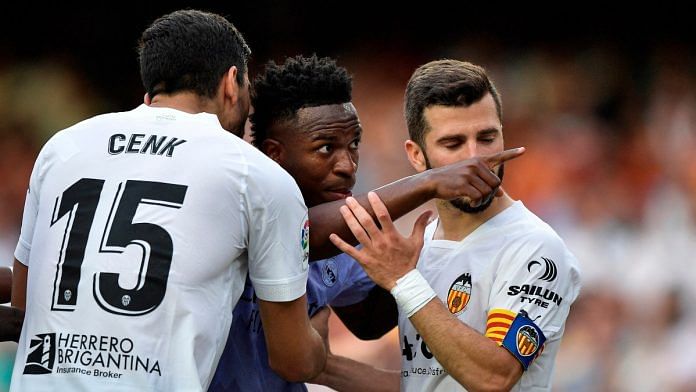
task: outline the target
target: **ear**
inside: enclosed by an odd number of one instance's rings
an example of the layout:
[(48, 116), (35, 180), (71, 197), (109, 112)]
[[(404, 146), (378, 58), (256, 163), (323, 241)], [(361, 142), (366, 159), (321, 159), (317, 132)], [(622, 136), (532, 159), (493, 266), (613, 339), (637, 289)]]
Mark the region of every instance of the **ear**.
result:
[(147, 92), (146, 92), (143, 98), (143, 101), (145, 105), (150, 106), (152, 101), (151, 98)]
[(415, 142), (409, 139), (404, 144), (407, 156), (409, 161), (416, 171), (421, 172), (426, 171), (427, 167), (424, 153), (419, 145)]
[(261, 143), (260, 150), (266, 155), (280, 165), (284, 158), (284, 147), (282, 143), (275, 139), (267, 138)]
[(231, 66), (228, 70), (223, 76), (222, 85), (223, 83), (224, 96), (230, 98), (232, 105), (236, 105), (238, 100), (240, 90), (240, 86), (237, 82), (237, 76), (238, 70), (235, 66)]

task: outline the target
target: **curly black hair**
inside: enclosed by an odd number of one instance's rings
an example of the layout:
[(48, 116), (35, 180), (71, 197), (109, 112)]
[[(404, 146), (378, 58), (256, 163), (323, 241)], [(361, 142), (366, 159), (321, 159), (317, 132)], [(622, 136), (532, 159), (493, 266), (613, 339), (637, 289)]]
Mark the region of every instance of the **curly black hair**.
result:
[(254, 111), (250, 118), (253, 143), (258, 148), (268, 136), (269, 127), (279, 121), (293, 120), (300, 108), (346, 103), (352, 101), (352, 79), (345, 68), (339, 67), (333, 59), (327, 57), (319, 58), (315, 55), (308, 57), (299, 56), (293, 57), (287, 57), (283, 65), (279, 65), (272, 61), (267, 64), (264, 72), (255, 79), (252, 100)]

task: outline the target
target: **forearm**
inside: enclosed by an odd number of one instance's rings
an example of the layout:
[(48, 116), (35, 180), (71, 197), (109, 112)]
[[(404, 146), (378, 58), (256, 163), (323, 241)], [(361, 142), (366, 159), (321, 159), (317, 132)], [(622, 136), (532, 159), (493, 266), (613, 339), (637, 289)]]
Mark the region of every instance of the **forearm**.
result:
[(24, 312), (20, 309), (8, 306), (0, 305), (0, 341), (13, 341), (18, 342), (20, 335), (24, 319)]
[(306, 296), (302, 296), (296, 300), (288, 302), (270, 302), (259, 300), (260, 311), (268, 353), (269, 366), (284, 379), (293, 382), (302, 382), (314, 378), (324, 369), (327, 353), (323, 339), (310, 323), (307, 314)]
[[(310, 260), (320, 260), (342, 253), (327, 239), (331, 233), (335, 233), (351, 244), (356, 244), (357, 241), (352, 234), (339, 211), (340, 206), (345, 205), (344, 199), (328, 203), (324, 203), (309, 209), (309, 217), (311, 225), (310, 236)], [(425, 172), (404, 178), (374, 190), (387, 207), (391, 217), (395, 220), (428, 201), (434, 196), (434, 186), (430, 176), (431, 172)], [(355, 199), (374, 217), (374, 213), (367, 198), (367, 194), (355, 195)]]
[(518, 381), (522, 371), (521, 365), (503, 348), (454, 317), (439, 299), (435, 298), (412, 316), (410, 320), (427, 344), (429, 350), (452, 377), (470, 391), (508, 390)]
[(380, 369), (345, 357), (329, 354), (324, 371), (316, 378), (310, 381), (311, 383), (324, 385), (341, 392), (349, 392), (353, 391), (360, 392), (390, 392), (399, 391), (400, 385), (400, 374), (398, 370), (392, 370)]
[(355, 304), (343, 307), (332, 307), (335, 313), (348, 329), (357, 337), (362, 340), (371, 340), (379, 338), (397, 326), (398, 322), (398, 310), (394, 298), (389, 292), (378, 286), (375, 286), (364, 300)]

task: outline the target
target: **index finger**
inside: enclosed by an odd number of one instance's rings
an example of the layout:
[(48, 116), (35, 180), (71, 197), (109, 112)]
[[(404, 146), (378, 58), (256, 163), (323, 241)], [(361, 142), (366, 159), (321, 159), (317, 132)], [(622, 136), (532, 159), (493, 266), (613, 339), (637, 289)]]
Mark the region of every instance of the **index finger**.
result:
[(484, 157), (485, 162), (486, 161), (490, 168), (497, 166), (502, 163), (520, 156), (526, 151), (525, 147), (520, 147), (518, 148), (510, 149), (494, 154)]
[(383, 231), (395, 231), (394, 225), (387, 208), (375, 192), (368, 192), (368, 199), (377, 218)]

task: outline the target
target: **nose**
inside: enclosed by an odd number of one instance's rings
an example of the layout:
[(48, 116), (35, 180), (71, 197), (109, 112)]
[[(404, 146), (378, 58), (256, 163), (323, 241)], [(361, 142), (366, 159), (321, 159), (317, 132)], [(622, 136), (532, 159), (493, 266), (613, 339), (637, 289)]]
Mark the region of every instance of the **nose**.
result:
[(465, 159), (471, 158), (475, 157), (479, 155), (478, 147), (478, 143), (474, 141), (470, 141), (465, 145), (464, 150), (464, 152), (466, 155)]
[(337, 159), (334, 165), (334, 173), (342, 177), (353, 177), (357, 171), (358, 159), (357, 153), (352, 153), (346, 150), (342, 150), (340, 154), (337, 155)]

